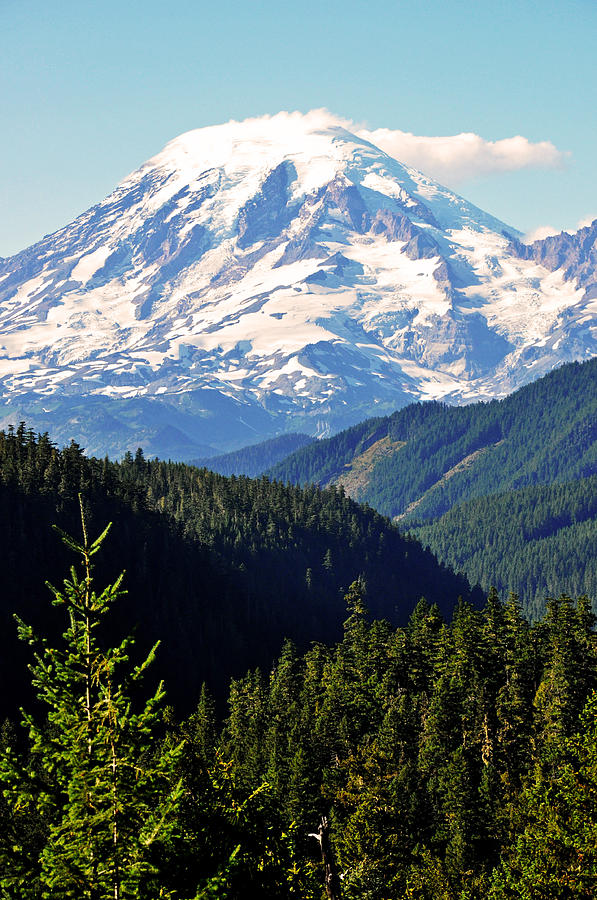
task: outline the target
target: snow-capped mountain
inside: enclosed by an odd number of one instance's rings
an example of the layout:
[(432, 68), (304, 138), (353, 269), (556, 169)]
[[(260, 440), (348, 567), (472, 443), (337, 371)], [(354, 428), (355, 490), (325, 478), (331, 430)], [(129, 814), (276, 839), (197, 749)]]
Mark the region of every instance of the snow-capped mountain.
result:
[(501, 396), (564, 361), (596, 355), (596, 298), (572, 265), (555, 265), (534, 246), (521, 245), (519, 233), (348, 131), (328, 113), (285, 114), (196, 130), (177, 138), (123, 181), (111, 195), (59, 231), (0, 264), (0, 385), (3, 423), (23, 417), (36, 428), (46, 428), (60, 441), (74, 436), (89, 452), (119, 454), (142, 443), (147, 452), (188, 458), (253, 442), (283, 431), (327, 433), (416, 399), (443, 398), (453, 402)]

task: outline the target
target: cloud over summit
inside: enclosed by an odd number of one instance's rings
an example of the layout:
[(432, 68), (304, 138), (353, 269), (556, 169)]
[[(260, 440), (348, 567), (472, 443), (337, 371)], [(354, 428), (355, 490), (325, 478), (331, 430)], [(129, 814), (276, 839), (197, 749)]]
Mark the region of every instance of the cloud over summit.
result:
[(491, 141), (471, 132), (463, 132), (455, 135), (441, 136), (418, 135), (397, 129), (380, 128), (371, 130), (352, 120), (336, 116), (324, 107), (304, 113), (297, 111), (281, 111), (273, 115), (265, 115), (246, 119), (241, 122), (232, 119), (224, 125), (197, 129), (179, 136), (167, 146), (176, 147), (193, 141), (195, 134), (203, 143), (209, 131), (211, 141), (227, 141), (231, 148), (238, 136), (235, 131), (240, 128), (244, 137), (261, 135), (266, 123), (268, 134), (280, 142), (289, 141), (306, 130), (342, 128), (375, 145), (402, 163), (417, 169), (441, 183), (452, 188), (477, 177), (528, 169), (553, 169), (562, 167), (570, 154), (560, 150), (550, 141), (532, 142), (522, 135)]
[(374, 144), (404, 164), (413, 167), (451, 188), (476, 177), (528, 169), (560, 169), (571, 155), (567, 152), (559, 150), (551, 141), (533, 142), (521, 135), (490, 141), (473, 132), (463, 132), (455, 135), (439, 136), (416, 135), (410, 132), (387, 128), (369, 129), (351, 120), (338, 117), (325, 108), (312, 110), (305, 114), (288, 112), (280, 113), (273, 118), (286, 121), (289, 127), (297, 117), (309, 120), (313, 126), (327, 127), (340, 125), (362, 138)]
[(462, 133), (451, 136), (420, 136), (398, 130), (382, 128), (376, 130), (358, 129), (359, 136), (373, 143), (404, 164), (413, 166), (448, 186), (459, 184), (474, 177), (531, 168), (557, 168), (563, 165), (567, 155), (555, 147), (550, 141), (532, 142), (520, 135), (495, 141), (488, 141), (473, 133)]

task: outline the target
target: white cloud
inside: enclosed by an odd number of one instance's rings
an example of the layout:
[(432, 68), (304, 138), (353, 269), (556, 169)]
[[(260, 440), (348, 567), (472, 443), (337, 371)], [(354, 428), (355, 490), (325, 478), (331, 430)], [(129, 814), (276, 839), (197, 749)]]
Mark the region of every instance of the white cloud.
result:
[[(242, 123), (245, 133), (249, 125), (260, 129), (264, 119), (276, 126), (279, 133), (286, 137), (295, 127), (302, 129), (306, 123), (313, 129), (340, 126), (377, 146), (401, 162), (417, 169), (449, 187), (454, 187), (474, 177), (533, 168), (553, 169), (561, 167), (570, 154), (559, 150), (551, 141), (532, 142), (520, 135), (491, 142), (474, 133), (464, 133), (448, 136), (423, 136), (396, 129), (380, 128), (372, 130), (357, 122), (337, 116), (323, 107), (306, 113), (285, 111), (275, 114), (246, 120)], [(233, 119), (228, 125), (238, 125)]]
[[(305, 123), (312, 129), (325, 129), (339, 126), (374, 144), (402, 163), (417, 169), (449, 187), (454, 187), (476, 177), (527, 169), (554, 169), (562, 167), (571, 154), (560, 150), (550, 141), (533, 142), (521, 135), (490, 141), (477, 134), (468, 132), (445, 136), (423, 136), (396, 129), (380, 128), (372, 130), (357, 122), (337, 116), (323, 107), (306, 113), (286, 111), (246, 120), (242, 123), (244, 131), (250, 126), (260, 129), (264, 120), (269, 121), (286, 140), (294, 128), (303, 129)], [(230, 125), (240, 124), (231, 119)]]
[(559, 150), (550, 141), (532, 142), (520, 135), (496, 141), (488, 141), (473, 133), (462, 133), (451, 136), (418, 136), (408, 132), (383, 128), (372, 130), (359, 128), (356, 134), (376, 145), (401, 162), (418, 169), (448, 186), (452, 186), (477, 176), (513, 171), (530, 168), (557, 168), (562, 166), (568, 154)]
[(537, 240), (541, 240), (560, 233), (560, 230), (549, 225), (543, 225), (535, 228), (525, 234), (523, 238), (523, 243), (530, 244)]
[(570, 234), (574, 234), (579, 230), (592, 224), (597, 217), (589, 215), (581, 218), (573, 228), (563, 229), (558, 229), (548, 225), (539, 226), (524, 235), (523, 239), (523, 243), (529, 244), (535, 241), (559, 234), (565, 231)]

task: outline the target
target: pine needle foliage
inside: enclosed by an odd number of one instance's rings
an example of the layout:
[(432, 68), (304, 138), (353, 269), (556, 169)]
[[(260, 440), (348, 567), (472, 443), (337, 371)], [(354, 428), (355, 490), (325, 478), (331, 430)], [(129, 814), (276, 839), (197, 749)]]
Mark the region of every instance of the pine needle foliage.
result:
[(105, 649), (100, 642), (101, 623), (122, 593), (122, 575), (99, 593), (94, 589), (92, 561), (108, 534), (110, 525), (94, 541), (89, 541), (81, 503), (82, 542), (60, 531), (63, 543), (80, 558), (80, 572), (73, 566), (61, 589), (49, 585), (55, 606), (66, 611), (68, 624), (60, 647), (52, 647), (22, 621), (18, 620), (19, 637), (34, 647), (34, 661), (30, 668), (37, 697), (47, 709), (47, 721), (41, 726), (30, 713), (22, 713), (30, 747), (25, 757), (9, 746), (0, 757), (0, 782), (11, 820), (8, 838), (0, 848), (0, 884), (3, 898), (51, 898), (55, 900), (121, 900), (170, 896), (159, 882), (158, 860), (174, 836), (183, 788), (176, 772), (182, 746), (157, 742), (164, 691), (163, 684), (137, 709), (130, 698), (155, 656), (157, 644), (139, 666), (130, 664), (131, 637), (124, 638), (119, 645)]

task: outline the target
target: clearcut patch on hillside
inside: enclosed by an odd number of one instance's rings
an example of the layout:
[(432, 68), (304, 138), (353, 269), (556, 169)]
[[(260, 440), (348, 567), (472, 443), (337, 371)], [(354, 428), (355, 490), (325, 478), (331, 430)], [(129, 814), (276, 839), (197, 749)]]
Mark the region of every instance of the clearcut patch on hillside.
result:
[(384, 458), (392, 455), (406, 445), (406, 441), (394, 441), (387, 435), (374, 443), (362, 453), (354, 457), (352, 461), (345, 465), (340, 476), (334, 480), (337, 485), (342, 485), (349, 496), (358, 501), (368, 486), (372, 469)]
[(488, 450), (501, 444), (503, 440), (496, 443), (480, 448), (466, 456), (447, 471), (417, 499), (409, 504), (403, 513), (393, 517), (393, 521), (397, 522), (403, 520), (408, 516), (435, 490), (442, 486), (451, 478), (473, 465), (476, 460)]

